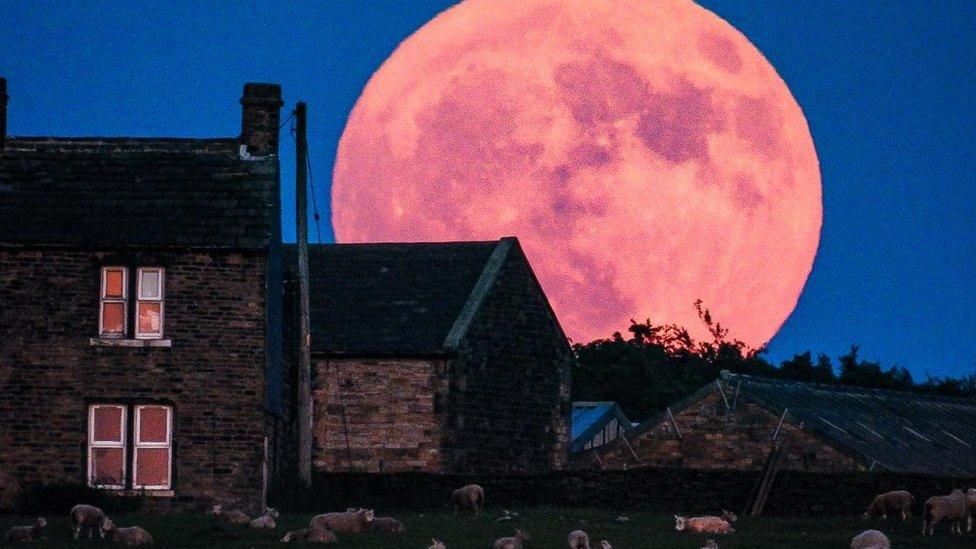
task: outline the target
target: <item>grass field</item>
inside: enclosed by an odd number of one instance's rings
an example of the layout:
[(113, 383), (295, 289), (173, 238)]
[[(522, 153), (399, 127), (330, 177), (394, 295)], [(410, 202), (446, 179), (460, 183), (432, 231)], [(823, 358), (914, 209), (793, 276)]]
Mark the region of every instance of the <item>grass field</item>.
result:
[[(333, 547), (368, 548), (426, 548), (434, 536), (443, 540), (450, 549), (473, 548), (485, 549), (496, 538), (508, 535), (518, 526), (533, 536), (527, 548), (566, 548), (566, 534), (580, 526), (588, 532), (593, 540), (607, 539), (618, 549), (637, 548), (698, 549), (703, 541), (702, 537), (678, 534), (673, 530), (674, 518), (652, 513), (626, 513), (630, 520), (627, 524), (613, 522), (620, 513), (594, 510), (554, 508), (530, 508), (520, 510), (518, 521), (496, 522), (501, 509), (491, 509), (480, 518), (456, 517), (449, 513), (379, 512), (397, 517), (408, 527), (408, 533), (398, 536), (367, 534), (341, 537)], [(820, 519), (769, 518), (739, 520), (736, 524), (736, 533), (717, 541), (722, 549), (742, 548), (757, 549), (769, 548), (810, 549), (847, 548), (853, 535), (869, 527), (879, 528), (889, 534), (895, 548), (976, 548), (976, 534), (953, 536), (943, 531), (930, 538), (922, 538), (919, 519), (906, 524), (893, 521), (889, 529), (876, 522), (867, 523), (854, 516)], [(306, 525), (310, 515), (285, 515), (280, 518), (277, 532), (256, 532), (242, 528), (224, 529), (216, 527), (207, 515), (120, 515), (112, 518), (118, 524), (124, 526), (138, 524), (153, 533), (157, 547), (191, 548), (224, 547), (256, 548), (282, 546), (279, 540), (284, 531)], [(81, 547), (103, 545), (97, 541), (72, 542), (67, 517), (48, 517), (48, 541), (31, 545), (35, 547)], [(5, 532), (11, 525), (31, 523), (32, 519), (7, 515), (0, 517), (0, 531)]]

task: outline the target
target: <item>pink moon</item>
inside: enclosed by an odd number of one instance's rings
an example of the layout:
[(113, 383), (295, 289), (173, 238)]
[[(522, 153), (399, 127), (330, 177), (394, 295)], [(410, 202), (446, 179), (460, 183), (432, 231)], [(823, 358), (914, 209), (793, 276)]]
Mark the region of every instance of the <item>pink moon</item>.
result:
[(632, 319), (685, 326), (695, 337), (708, 338), (693, 305), (698, 298), (735, 337), (754, 347), (768, 342), (795, 308), (817, 251), (822, 220), (822, 194), (818, 159), (804, 113), (775, 69), (744, 35), (708, 10), (686, 0), (468, 0), (442, 13), (402, 42), (369, 81), (351, 113), (338, 147), (332, 187), (334, 229), (338, 242), (489, 240), (517, 235), (568, 335), (579, 343), (625, 331)]

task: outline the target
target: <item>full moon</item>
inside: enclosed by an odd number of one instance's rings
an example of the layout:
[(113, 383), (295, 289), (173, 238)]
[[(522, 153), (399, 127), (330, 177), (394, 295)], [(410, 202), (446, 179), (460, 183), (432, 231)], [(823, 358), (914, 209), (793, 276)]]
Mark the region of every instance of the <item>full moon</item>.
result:
[(708, 337), (693, 305), (698, 298), (734, 337), (756, 347), (768, 341), (792, 312), (811, 269), (818, 245), (822, 218), (821, 183), (817, 156), (803, 112), (776, 70), (743, 34), (709, 11), (687, 0), (467, 0), (444, 12), (406, 39), (373, 75), (351, 113), (338, 147), (332, 188), (334, 229), (338, 242), (488, 240), (517, 235), (569, 337), (580, 343), (625, 331), (632, 319), (685, 326), (696, 338)]

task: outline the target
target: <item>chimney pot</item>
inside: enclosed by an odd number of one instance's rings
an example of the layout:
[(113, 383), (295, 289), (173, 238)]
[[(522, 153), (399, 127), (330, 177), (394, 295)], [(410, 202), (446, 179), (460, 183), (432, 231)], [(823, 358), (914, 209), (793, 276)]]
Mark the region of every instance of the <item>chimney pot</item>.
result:
[(7, 133), (7, 105), (8, 101), (7, 88), (7, 82), (4, 77), (0, 77), (0, 148), (1, 150), (5, 145)]
[(280, 109), (284, 104), (281, 98), (281, 85), (264, 83), (247, 83), (244, 87), (243, 96), (240, 101), (242, 106), (242, 126), (241, 141), (251, 155), (260, 156), (278, 153), (278, 131), (280, 123)]

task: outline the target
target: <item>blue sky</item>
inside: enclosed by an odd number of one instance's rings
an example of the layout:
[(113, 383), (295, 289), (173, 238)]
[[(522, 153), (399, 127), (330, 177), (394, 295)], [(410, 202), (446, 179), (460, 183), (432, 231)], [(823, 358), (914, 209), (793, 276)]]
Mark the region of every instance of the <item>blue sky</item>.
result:
[[(821, 162), (824, 190), (824, 224), (819, 254), (797, 309), (770, 345), (770, 357), (778, 360), (807, 349), (836, 356), (858, 342), (863, 357), (908, 367), (916, 375), (964, 375), (976, 370), (976, 72), (976, 3), (969, 0), (929, 2), (812, 1), (800, 2), (713, 0), (700, 2), (742, 31), (768, 57), (792, 90), (808, 118)], [(328, 188), (335, 147), (349, 111), (368, 78), (400, 41), (453, 2), (407, 0), (403, 1), (270, 3), (6, 2), (0, 9), (0, 75), (9, 78), (9, 132), (14, 135), (110, 135), (193, 136), (237, 135), (239, 128), (241, 86), (246, 81), (281, 82), (289, 107), (298, 99), (309, 102), (311, 152), (323, 240), (330, 241)], [(285, 237), (294, 239), (292, 189), (284, 187)], [(292, 180), (292, 140), (284, 136), (285, 182)]]

